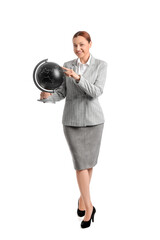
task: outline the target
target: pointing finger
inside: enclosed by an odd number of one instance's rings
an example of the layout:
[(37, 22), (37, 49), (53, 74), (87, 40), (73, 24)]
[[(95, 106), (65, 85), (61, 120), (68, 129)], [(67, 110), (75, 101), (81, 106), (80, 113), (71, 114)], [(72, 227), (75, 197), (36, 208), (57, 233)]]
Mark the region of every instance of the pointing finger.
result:
[(62, 67), (64, 69), (68, 70), (68, 68)]

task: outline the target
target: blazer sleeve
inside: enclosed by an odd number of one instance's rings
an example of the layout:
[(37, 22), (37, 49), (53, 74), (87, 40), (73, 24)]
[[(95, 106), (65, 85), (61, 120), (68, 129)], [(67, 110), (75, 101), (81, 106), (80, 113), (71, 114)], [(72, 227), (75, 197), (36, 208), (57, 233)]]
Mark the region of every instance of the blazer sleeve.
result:
[[(61, 100), (65, 98), (66, 96), (66, 78), (61, 85), (60, 87), (55, 90), (54, 89), (54, 93), (52, 93), (49, 97), (45, 99), (41, 99), (40, 101), (42, 101), (44, 103), (50, 103), (48, 102), (52, 103), (56, 103), (56, 102)], [(64, 62), (63, 67), (65, 67), (65, 63)]]
[(79, 82), (74, 81), (74, 83), (82, 89), (85, 93), (94, 98), (99, 97), (103, 92), (103, 90), (105, 83), (107, 75), (107, 67), (108, 65), (104, 60), (100, 65), (99, 67), (98, 74), (97, 78), (94, 84), (90, 83), (86, 78), (81, 75), (80, 80)]

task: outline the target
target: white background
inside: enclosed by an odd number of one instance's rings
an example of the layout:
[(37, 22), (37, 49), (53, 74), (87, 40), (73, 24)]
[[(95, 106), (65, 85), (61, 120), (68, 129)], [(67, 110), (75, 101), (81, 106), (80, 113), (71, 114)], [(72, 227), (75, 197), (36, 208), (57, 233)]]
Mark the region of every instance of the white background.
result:
[[(1, 37), (0, 41), (1, 122), (0, 197), (0, 240), (23, 239), (23, 240), (60, 239), (92, 239), (125, 240), (160, 239), (160, 195), (159, 191), (160, 173), (159, 163), (160, 159), (160, 49), (160, 37), (159, 32), (160, 14), (159, 1), (126, 0), (94, 1), (80, 0), (56, 1), (42, 0), (23, 1), (18, 0), (10, 1), (1, 1), (0, 12)], [(40, 92), (34, 84), (32, 76), (35, 65), (40, 61), (46, 58), (61, 65), (65, 62), (77, 58), (73, 51), (72, 38), (75, 33), (83, 30), (89, 32), (93, 43), (90, 51), (95, 58), (102, 59), (108, 63), (108, 69), (105, 87), (103, 95), (98, 98), (105, 114), (105, 124), (98, 163), (94, 169), (91, 184), (91, 195), (92, 203), (96, 207), (95, 222), (87, 229), (80, 229), (81, 220), (76, 215), (78, 198), (80, 194), (70, 152), (63, 133), (62, 122), (62, 115), (65, 100), (52, 104), (44, 104), (37, 101)]]

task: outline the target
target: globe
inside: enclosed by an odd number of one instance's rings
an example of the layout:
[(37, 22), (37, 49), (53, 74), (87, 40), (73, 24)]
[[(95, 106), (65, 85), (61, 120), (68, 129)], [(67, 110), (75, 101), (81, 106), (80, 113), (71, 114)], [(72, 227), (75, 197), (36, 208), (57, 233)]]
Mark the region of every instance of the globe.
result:
[(45, 59), (38, 63), (35, 68), (33, 73), (33, 77), (35, 85), (42, 91), (53, 93), (56, 88), (60, 87), (60, 86), (66, 78), (65, 73), (64, 73), (62, 68), (56, 63), (52, 62), (47, 62), (48, 59)]

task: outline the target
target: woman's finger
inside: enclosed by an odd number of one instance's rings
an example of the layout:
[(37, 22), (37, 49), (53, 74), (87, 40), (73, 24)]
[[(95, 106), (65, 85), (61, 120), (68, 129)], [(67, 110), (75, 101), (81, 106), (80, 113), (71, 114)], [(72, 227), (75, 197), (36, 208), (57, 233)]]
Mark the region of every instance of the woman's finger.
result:
[(41, 100), (42, 98), (42, 93), (41, 91), (40, 98)]
[(61, 68), (68, 70), (70, 69), (63, 67), (62, 67)]
[[(70, 72), (73, 72), (73, 69), (68, 69), (70, 68), (61, 67)], [(65, 71), (65, 73), (66, 73), (66, 72)]]

